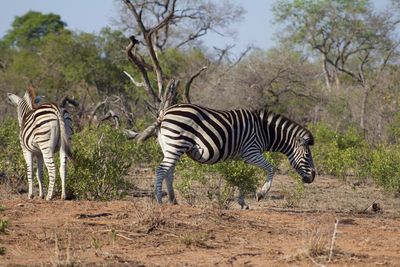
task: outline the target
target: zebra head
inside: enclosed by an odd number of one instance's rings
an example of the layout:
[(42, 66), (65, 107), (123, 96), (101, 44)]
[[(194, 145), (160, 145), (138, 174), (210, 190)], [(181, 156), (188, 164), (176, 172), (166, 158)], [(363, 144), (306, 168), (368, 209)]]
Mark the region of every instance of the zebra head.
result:
[(315, 177), (315, 170), (312, 156), (310, 148), (314, 143), (313, 136), (308, 132), (303, 135), (296, 137), (294, 147), (293, 154), (288, 158), (291, 164), (302, 178), (304, 183), (312, 183)]

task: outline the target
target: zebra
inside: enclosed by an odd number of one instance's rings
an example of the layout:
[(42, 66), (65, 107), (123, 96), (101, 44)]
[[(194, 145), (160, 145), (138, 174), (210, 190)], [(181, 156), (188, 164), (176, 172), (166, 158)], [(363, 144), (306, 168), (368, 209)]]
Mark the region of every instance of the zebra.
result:
[(8, 92), (8, 98), (13, 105), (17, 107), (18, 120), (20, 129), (20, 142), (25, 160), (27, 165), (28, 189), (28, 199), (33, 198), (33, 159), (36, 158), (37, 162), (37, 177), (39, 188), (39, 197), (44, 198), (43, 185), (43, 161), (49, 173), (49, 185), (46, 200), (51, 200), (53, 196), (53, 191), (56, 175), (56, 167), (54, 161), (54, 154), (60, 150), (60, 172), (62, 188), (61, 198), (66, 200), (66, 195), (65, 184), (67, 175), (66, 171), (67, 157), (72, 158), (71, 141), (72, 131), (72, 120), (67, 110), (60, 108), (55, 103), (41, 103), (37, 107), (36, 103), (40, 102), (33, 89), (29, 88), (25, 93), (23, 98)]
[[(160, 113), (158, 117), (157, 137), (163, 153), (163, 160), (156, 169), (155, 192), (156, 199), (161, 205), (162, 201), (162, 185), (164, 178), (166, 178), (169, 203), (177, 204), (173, 187), (173, 175), (175, 166), (179, 158), (185, 153), (191, 158), (199, 163), (212, 164), (231, 159), (242, 158), (246, 163), (261, 167), (267, 174), (266, 180), (257, 196), (258, 200), (266, 196), (271, 187), (274, 174), (274, 167), (262, 156), (264, 151), (277, 151), (286, 154), (292, 167), (300, 174), (304, 183), (312, 183), (315, 177), (315, 171), (310, 146), (314, 145), (314, 138), (310, 131), (282, 115), (269, 111), (252, 111), (244, 109), (221, 111), (192, 104), (179, 104), (171, 107), (165, 111)], [(238, 201), (242, 208), (248, 208), (242, 190), (240, 190)]]

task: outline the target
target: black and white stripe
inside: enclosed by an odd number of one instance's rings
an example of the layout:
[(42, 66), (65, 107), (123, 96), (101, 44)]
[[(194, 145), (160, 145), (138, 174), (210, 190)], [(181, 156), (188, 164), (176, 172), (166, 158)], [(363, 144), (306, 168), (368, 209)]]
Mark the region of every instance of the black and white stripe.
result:
[[(242, 158), (245, 162), (258, 166), (267, 172), (267, 179), (257, 197), (264, 197), (270, 189), (274, 172), (273, 166), (266, 161), (262, 153), (266, 151), (277, 151), (286, 154), (292, 166), (301, 176), (304, 182), (310, 183), (314, 180), (315, 174), (311, 152), (309, 146), (313, 144), (313, 136), (307, 129), (281, 115), (266, 111), (260, 111), (256, 112), (242, 109), (227, 111), (219, 111), (190, 104), (174, 105), (164, 113), (159, 115), (159, 121), (158, 140), (163, 151), (164, 157), (156, 172), (156, 179), (155, 188), (157, 200), (161, 203), (161, 192), (163, 180), (166, 176), (170, 203), (176, 203), (173, 187), (173, 172), (177, 161), (185, 152), (194, 160), (201, 163), (213, 164), (224, 160)], [(238, 200), (242, 207), (247, 206), (241, 196)]]
[(45, 164), (49, 174), (49, 185), (46, 200), (50, 200), (53, 196), (53, 192), (56, 175), (56, 168), (54, 160), (54, 154), (60, 150), (60, 173), (62, 185), (61, 199), (66, 199), (65, 185), (67, 157), (71, 157), (71, 147), (72, 125), (71, 117), (65, 109), (61, 109), (52, 103), (44, 103), (35, 108), (32, 97), (27, 90), (23, 99), (9, 92), (8, 97), (13, 104), (17, 107), (18, 119), (20, 127), (20, 141), (27, 167), (27, 172), (29, 188), (28, 197), (33, 198), (33, 158), (37, 158), (37, 176), (39, 187), (39, 196), (44, 198), (43, 189), (43, 163)]

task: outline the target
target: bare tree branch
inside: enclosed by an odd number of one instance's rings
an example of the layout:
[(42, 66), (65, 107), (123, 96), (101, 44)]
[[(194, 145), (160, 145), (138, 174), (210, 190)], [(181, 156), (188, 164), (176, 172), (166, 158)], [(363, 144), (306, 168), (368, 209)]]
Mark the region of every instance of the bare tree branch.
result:
[[(100, 122), (107, 121), (105, 120), (113, 119), (115, 124), (115, 128), (118, 129), (120, 124), (120, 119), (118, 115), (112, 110), (109, 110), (101, 119), (100, 117)], [(100, 124), (99, 122), (99, 124), (98, 127)]]
[(98, 110), (107, 103), (107, 97), (106, 100), (103, 101), (98, 103), (95, 107), (91, 113), (90, 117), (89, 115), (89, 120), (88, 125), (91, 126), (92, 121)]
[(143, 80), (144, 87), (146, 91), (152, 98), (154, 102), (155, 103), (161, 102), (159, 98), (155, 93), (151, 85), (145, 66), (142, 61), (137, 58), (132, 52), (133, 47), (138, 43), (138, 42), (134, 36), (130, 36), (131, 43), (127, 46), (126, 51), (128, 57), (138, 68), (142, 76)]
[(203, 66), (199, 71), (192, 76), (186, 84), (185, 87), (183, 98), (184, 98), (184, 102), (189, 103), (191, 103), (190, 97), (190, 93), (189, 95), (191, 85), (195, 78), (197, 78), (203, 71), (207, 70), (208, 67), (207, 66)]

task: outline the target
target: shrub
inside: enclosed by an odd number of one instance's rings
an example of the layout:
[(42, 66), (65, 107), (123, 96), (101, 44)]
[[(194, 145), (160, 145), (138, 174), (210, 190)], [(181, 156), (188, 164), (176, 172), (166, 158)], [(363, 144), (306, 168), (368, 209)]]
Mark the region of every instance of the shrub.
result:
[(376, 183), (380, 185), (385, 189), (389, 191), (396, 192), (400, 192), (400, 164), (399, 166), (400, 158), (400, 146), (388, 146), (380, 145), (372, 154), (372, 161), (369, 170)]
[(8, 220), (4, 219), (0, 219), (0, 234), (5, 234), (7, 231), (7, 227), (8, 229), (9, 224)]
[(26, 166), (19, 140), (19, 128), (18, 123), (16, 119), (7, 119), (0, 124), (0, 182), (7, 185), (15, 191), (24, 181), (26, 176)]
[(319, 173), (324, 174), (330, 174), (342, 178), (351, 174), (360, 178), (366, 175), (364, 168), (365, 164), (370, 161), (369, 154), (367, 151), (371, 149), (362, 137), (362, 135), (356, 128), (350, 127), (345, 133), (338, 133), (334, 131), (326, 125), (321, 123), (313, 126), (311, 128), (315, 138), (315, 144), (312, 150), (315, 165)]
[(137, 146), (134, 142), (127, 140), (123, 133), (106, 125), (103, 125), (97, 129), (93, 129), (87, 128), (73, 136), (73, 147), (76, 163), (71, 165), (69, 174), (69, 178), (67, 182), (68, 190), (74, 197), (78, 198), (102, 200), (107, 200), (122, 197), (125, 193), (127, 188), (130, 188), (132, 184), (123, 177), (127, 175), (128, 170), (132, 163), (132, 161), (136, 154)]
[(147, 141), (139, 144), (137, 142), (131, 141), (126, 141), (130, 143), (131, 149), (131, 157), (134, 163), (139, 164), (147, 164), (151, 166), (149, 167), (155, 167), (159, 165), (161, 163), (163, 156), (161, 149), (156, 139), (151, 139)]
[[(184, 197), (189, 204), (195, 204), (195, 198), (200, 197), (198, 192), (208, 197), (206, 198), (219, 208), (228, 208), (234, 199), (234, 187), (239, 187), (243, 189), (244, 193), (255, 192), (260, 177), (263, 172), (260, 168), (247, 164), (242, 161), (228, 161), (211, 165), (198, 163), (186, 156), (183, 156), (177, 166), (177, 174), (180, 178), (177, 182), (177, 188), (182, 196)], [(206, 188), (206, 190), (201, 190), (201, 188)]]

